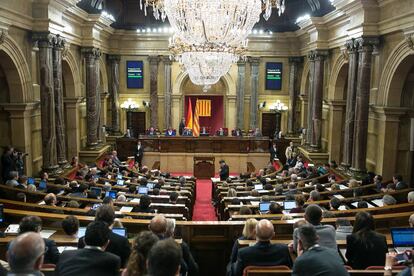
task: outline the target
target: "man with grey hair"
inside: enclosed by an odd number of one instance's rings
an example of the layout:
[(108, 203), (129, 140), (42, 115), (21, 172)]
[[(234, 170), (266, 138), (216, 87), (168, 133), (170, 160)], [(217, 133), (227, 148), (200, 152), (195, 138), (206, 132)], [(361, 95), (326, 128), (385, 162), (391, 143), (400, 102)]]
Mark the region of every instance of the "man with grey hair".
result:
[(275, 234), (273, 224), (269, 220), (263, 219), (256, 224), (256, 237), (257, 243), (252, 246), (240, 249), (238, 250), (237, 260), (233, 265), (231, 275), (236, 276), (241, 276), (245, 267), (250, 266), (268, 266), (285, 265), (292, 268), (292, 260), (291, 260), (288, 248), (285, 244), (272, 244), (270, 241)]
[(408, 193), (407, 198), (408, 203), (414, 203), (414, 191), (412, 191)]
[(327, 276), (331, 275), (344, 276), (349, 274), (343, 265), (342, 261), (337, 253), (334, 249), (323, 247), (318, 244), (318, 236), (315, 227), (310, 224), (306, 224), (298, 228), (298, 236), (299, 238), (297, 247), (298, 257), (293, 265), (292, 275), (310, 275), (308, 276), (314, 275)]
[(392, 196), (387, 194), (383, 196), (382, 201), (385, 207), (386, 206), (395, 205), (397, 202), (395, 198)]
[(18, 237), (11, 242), (9, 248), (7, 252), (7, 260), (10, 266), (10, 275), (42, 275), (40, 269), (43, 263), (45, 250), (45, 244), (42, 238), (39, 233), (32, 232), (28, 232), (18, 236)]

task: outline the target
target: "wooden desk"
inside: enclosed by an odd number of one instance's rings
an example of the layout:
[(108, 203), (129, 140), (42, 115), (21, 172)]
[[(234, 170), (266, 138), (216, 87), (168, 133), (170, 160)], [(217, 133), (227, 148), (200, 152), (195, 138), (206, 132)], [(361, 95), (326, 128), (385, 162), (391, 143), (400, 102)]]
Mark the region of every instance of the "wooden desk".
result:
[[(244, 153), (257, 152), (268, 153), (270, 146), (270, 139), (267, 137), (218, 137), (214, 136), (210, 137), (188, 137), (178, 136), (174, 137), (156, 136), (140, 136), (140, 139), (130, 138), (118, 138), (116, 141), (116, 147), (118, 152), (118, 156), (123, 160), (132, 155), (135, 149), (138, 140), (140, 140), (146, 152), (159, 152), (166, 153), (170, 152), (179, 153)], [(286, 147), (287, 141), (278, 141), (279, 151), (283, 153)]]

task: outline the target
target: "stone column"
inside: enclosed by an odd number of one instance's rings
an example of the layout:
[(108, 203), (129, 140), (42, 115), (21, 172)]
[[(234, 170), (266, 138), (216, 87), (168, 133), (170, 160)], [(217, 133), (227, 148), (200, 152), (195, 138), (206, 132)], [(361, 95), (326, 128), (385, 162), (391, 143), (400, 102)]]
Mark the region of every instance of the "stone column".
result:
[(165, 128), (172, 127), (174, 128), (172, 124), (172, 93), (171, 72), (171, 68), (172, 62), (168, 56), (164, 56), (162, 60), (163, 60), (164, 66), (164, 90), (165, 88), (164, 95), (164, 109), (165, 117), (164, 115), (165, 125), (164, 123)]
[(349, 63), (348, 66), (348, 78), (347, 91), (346, 108), (343, 143), (343, 152), (342, 161), (341, 165), (347, 169), (351, 166), (352, 161), (354, 132), (355, 110), (355, 105), (357, 86), (358, 55), (358, 53), (354, 39), (347, 41), (345, 45), (347, 49)]
[(96, 79), (96, 97), (97, 117), (97, 134), (98, 144), (100, 144), (104, 141), (103, 136), (102, 126), (103, 120), (102, 115), (101, 92), (102, 86), (101, 88), (100, 77), (100, 63), (99, 61), (101, 56), (101, 52), (98, 53), (100, 54), (95, 55), (95, 67), (96, 73), (95, 71)]
[(158, 69), (159, 57), (157, 56), (149, 56), (148, 58), (150, 66), (150, 126), (155, 127), (153, 128), (158, 128)]
[(298, 70), (299, 64), (303, 62), (303, 58), (301, 57), (290, 57), (289, 60), (290, 69), (289, 74), (289, 95), (290, 99), (289, 102), (288, 125), (288, 133), (292, 135), (295, 131), (297, 126), (297, 120), (296, 116), (297, 110), (298, 90), (298, 86), (297, 82), (298, 78)]
[(323, 92), (324, 64), (325, 58), (328, 54), (327, 51), (323, 51), (315, 50), (317, 51), (312, 51), (311, 55), (313, 55), (314, 63), (314, 71), (312, 95), (312, 134), (311, 147), (317, 151), (321, 149), (322, 118), (323, 96)]
[(255, 57), (251, 57), (250, 56), (249, 61), (251, 65), (251, 91), (250, 112), (250, 122), (249, 127), (250, 129), (254, 129), (258, 127), (258, 80), (259, 68), (260, 58)]
[(82, 51), (85, 57), (86, 77), (86, 99), (87, 121), (87, 147), (91, 148), (95, 148), (98, 144), (98, 122), (100, 113), (97, 104), (99, 100), (100, 102), (100, 97), (98, 97), (99, 77), (97, 73), (97, 59), (100, 55), (100, 50), (96, 48), (83, 48)]
[(113, 135), (120, 135), (120, 118), (119, 95), (119, 84), (120, 80), (119, 73), (120, 55), (109, 55), (108, 58), (110, 66), (110, 88), (111, 110), (111, 126)]
[(237, 63), (238, 67), (238, 72), (236, 98), (236, 106), (237, 110), (236, 112), (237, 116), (236, 125), (237, 128), (244, 129), (244, 108), (245, 86), (245, 63), (244, 61), (240, 61)]
[(62, 52), (65, 45), (65, 41), (58, 35), (53, 38), (53, 68), (54, 86), (55, 108), (56, 134), (57, 162), (62, 167), (68, 164), (67, 157), (66, 132), (64, 113), (63, 92), (62, 60)]
[(368, 126), (369, 104), (370, 91), (371, 71), (372, 53), (376, 45), (378, 45), (379, 41), (377, 37), (362, 37), (355, 40), (356, 44), (358, 47), (358, 63), (357, 86), (356, 97), (355, 114), (354, 137), (354, 146), (353, 151), (352, 166), (351, 170), (355, 173), (366, 173), (366, 167), (367, 146)]
[(313, 94), (314, 84), (313, 86), (315, 71), (315, 56), (312, 51), (308, 54), (309, 66), (309, 78), (308, 97), (308, 101), (307, 110), (302, 111), (307, 113), (307, 118), (306, 135), (305, 144), (308, 146), (312, 145), (311, 144), (313, 133), (313, 120), (312, 122), (313, 116)]
[(42, 156), (43, 162), (42, 169), (49, 172), (54, 173), (56, 172), (58, 168), (56, 144), (55, 111), (55, 97), (54, 92), (53, 69), (53, 36), (49, 33), (34, 33), (33, 38), (37, 43), (39, 50), (40, 93), (41, 105), (41, 125), (42, 147)]

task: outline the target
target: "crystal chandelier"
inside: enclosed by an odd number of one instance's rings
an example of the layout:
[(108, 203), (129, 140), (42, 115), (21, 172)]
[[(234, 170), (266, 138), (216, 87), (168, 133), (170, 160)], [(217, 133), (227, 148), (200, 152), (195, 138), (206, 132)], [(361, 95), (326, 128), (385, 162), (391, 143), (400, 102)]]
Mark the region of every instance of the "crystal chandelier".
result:
[(170, 43), (170, 49), (175, 60), (179, 61), (194, 83), (206, 87), (218, 82), (221, 76), (227, 73), (233, 63), (237, 62), (244, 55), (248, 42), (247, 38), (254, 26), (260, 19), (260, 14), (264, 12), (263, 16), (267, 21), (272, 13), (273, 8), (278, 9), (279, 15), (285, 11), (285, 0), (140, 0), (140, 7), (147, 14), (147, 8), (152, 6), (154, 18), (164, 20), (168, 17), (174, 32), (174, 38)]
[(183, 43), (178, 39), (170, 40), (170, 45), (171, 57), (173, 58), (181, 64), (185, 72), (187, 72), (191, 80), (194, 84), (204, 86), (205, 89), (215, 83), (218, 82), (220, 78), (228, 72), (232, 64), (238, 61), (241, 56), (243, 59), (247, 44), (244, 44), (238, 47), (230, 47), (213, 43), (208, 43), (201, 45), (191, 45)]

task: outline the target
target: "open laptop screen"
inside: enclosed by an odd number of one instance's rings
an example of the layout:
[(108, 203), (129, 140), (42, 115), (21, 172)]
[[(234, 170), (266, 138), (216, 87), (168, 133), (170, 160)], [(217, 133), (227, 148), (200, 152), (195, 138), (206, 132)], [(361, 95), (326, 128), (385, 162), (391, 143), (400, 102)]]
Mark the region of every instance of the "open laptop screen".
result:
[(393, 242), (393, 246), (396, 247), (414, 247), (414, 228), (391, 228), (391, 234)]
[(127, 236), (126, 231), (126, 229), (124, 228), (114, 228), (113, 227), (112, 232), (118, 235), (126, 237)]
[(285, 211), (286, 210), (290, 210), (296, 207), (296, 203), (293, 199), (292, 201), (288, 200), (289, 201), (284, 201), (283, 206)]
[(259, 205), (259, 209), (261, 213), (265, 213), (269, 211), (269, 208), (271, 203), (269, 202), (260, 202)]
[(148, 194), (148, 189), (147, 187), (139, 186), (138, 189), (138, 194), (142, 194), (142, 195), (146, 194), (144, 195)]
[(261, 184), (256, 184), (255, 186), (254, 184), (254, 189), (257, 190), (263, 190), (263, 185)]

